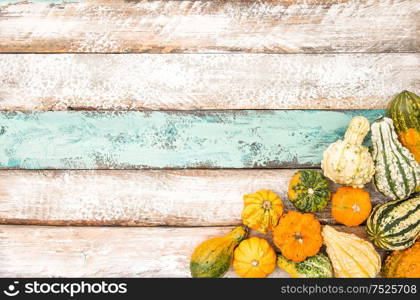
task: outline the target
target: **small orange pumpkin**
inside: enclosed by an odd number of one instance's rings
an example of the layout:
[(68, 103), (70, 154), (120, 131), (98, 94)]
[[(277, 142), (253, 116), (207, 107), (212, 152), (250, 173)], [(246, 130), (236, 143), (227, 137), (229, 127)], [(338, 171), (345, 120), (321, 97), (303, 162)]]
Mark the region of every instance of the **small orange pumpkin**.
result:
[(266, 240), (258, 237), (252, 237), (241, 242), (234, 252), (233, 268), (238, 275), (244, 278), (262, 278), (266, 277), (273, 272), (276, 266), (276, 254), (274, 250)]
[(309, 213), (303, 214), (296, 211), (290, 211), (281, 218), (278, 225), (273, 232), (273, 240), (275, 244), (280, 250), (284, 257), (295, 262), (300, 262), (304, 260), (308, 257), (316, 255), (319, 251), (322, 245), (323, 240), (321, 234), (321, 225), (314, 215)]
[(357, 226), (364, 222), (368, 217), (371, 213), (372, 207), (369, 193), (364, 190), (359, 188), (345, 187), (340, 187), (332, 197), (332, 215), (334, 219), (338, 222), (347, 226)]
[(244, 195), (244, 207), (242, 215), (243, 224), (261, 233), (265, 234), (270, 231), (277, 225), (279, 220), (283, 213), (283, 204), (281, 199), (273, 192), (269, 190), (260, 190), (255, 193)]

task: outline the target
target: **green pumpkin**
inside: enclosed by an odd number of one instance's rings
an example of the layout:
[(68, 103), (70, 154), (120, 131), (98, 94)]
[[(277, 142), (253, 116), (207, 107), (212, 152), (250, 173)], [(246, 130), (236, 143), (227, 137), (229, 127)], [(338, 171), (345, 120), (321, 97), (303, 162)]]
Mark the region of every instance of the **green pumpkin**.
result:
[(393, 121), (396, 132), (402, 145), (411, 151), (418, 163), (420, 163), (420, 97), (414, 93), (407, 91), (403, 91), (394, 98), (388, 105), (387, 114)]
[(377, 247), (387, 250), (401, 250), (410, 247), (416, 240), (419, 236), (420, 232), (420, 196), (405, 200), (399, 200), (391, 201), (381, 205), (376, 206), (373, 210), (366, 223), (366, 231), (368, 236)]
[(305, 212), (317, 212), (321, 211), (326, 207), (331, 196), (328, 182), (322, 174), (313, 170), (302, 170), (294, 174), (289, 184), (288, 195), (289, 199), (298, 210)]
[(244, 226), (239, 226), (234, 229), (228, 234), (226, 236), (213, 238), (205, 241), (195, 248), (190, 261), (190, 269), (192, 277), (197, 278), (217, 278), (223, 276), (229, 268), (232, 262), (234, 250), (238, 244), (248, 236), (248, 229)]
[(317, 255), (310, 257), (303, 261), (298, 263), (292, 261), (287, 259), (283, 255), (278, 255), (278, 259), (277, 263), (279, 267), (289, 273), (290, 276), (294, 278), (329, 278), (333, 277), (333, 270), (332, 265), (328, 257), (322, 253), (318, 253)]
[(377, 190), (383, 194), (395, 200), (400, 199), (406, 199), (415, 192), (417, 186), (420, 185), (420, 167), (409, 150), (400, 143), (394, 130), (393, 121), (385, 117), (374, 122), (372, 126), (372, 143), (373, 151), (372, 155), (375, 165), (374, 183)]

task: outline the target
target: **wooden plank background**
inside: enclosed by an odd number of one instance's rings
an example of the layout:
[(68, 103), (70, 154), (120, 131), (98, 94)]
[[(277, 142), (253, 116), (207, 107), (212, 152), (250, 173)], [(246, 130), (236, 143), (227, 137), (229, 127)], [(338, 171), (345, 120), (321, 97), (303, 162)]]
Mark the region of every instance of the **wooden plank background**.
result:
[(360, 54), (284, 54), (260, 54), (179, 54), (167, 55), (145, 54), (116, 55), (90, 54), (83, 55), (67, 54), (4, 54), (0, 56), (0, 110), (178, 110), (217, 109), (362, 109), (385, 108), (390, 98), (403, 89), (414, 90), (420, 85), (420, 55), (416, 53), (364, 53)]
[[(233, 227), (179, 228), (163, 228), (159, 227), (149, 228), (116, 228), (68, 227), (0, 226), (0, 253), (2, 257), (0, 264), (0, 276), (22, 277), (37, 277), (41, 275), (51, 277), (101, 277), (105, 275), (109, 277), (189, 277), (189, 261), (192, 249), (201, 242), (209, 238), (226, 235)], [(361, 227), (342, 227), (338, 229), (366, 238), (365, 230)], [(288, 277), (287, 273), (278, 268), (270, 277)], [(226, 276), (230, 277), (238, 277), (231, 269)]]
[[(262, 189), (270, 189), (278, 194), (282, 200), (286, 210), (295, 209), (287, 197), (287, 191), (290, 179), (296, 171), (292, 169), (281, 170), (183, 170), (171, 171), (87, 170), (73, 171), (53, 170), (31, 171), (13, 170), (0, 172), (0, 197), (1, 201), (0, 214), (0, 224), (69, 225), (86, 225), (107, 226), (114, 225), (137, 226), (221, 226), (240, 225), (243, 205), (243, 195)], [(365, 188), (370, 194), (373, 205), (384, 203), (387, 198), (375, 191), (371, 184)], [(316, 216), (324, 224), (336, 224), (330, 213), (330, 205)], [(335, 191), (339, 185), (330, 182), (331, 191)]]
[[(170, 1), (77, 0), (69, 2), (58, 0), (6, 1), (0, 2), (0, 181), (0, 277), (79, 277), (189, 277), (189, 258), (195, 246), (206, 239), (225, 234), (240, 222), (243, 195), (261, 189), (271, 189), (280, 195), (287, 210), (293, 208), (286, 194), (289, 180), (297, 168), (318, 167), (324, 149), (343, 134), (351, 117), (362, 113), (372, 121), (383, 113), (389, 100), (404, 88), (417, 93), (420, 87), (420, 2), (416, 0), (353, 0)], [(321, 222), (366, 238), (364, 227), (345, 227), (334, 224), (329, 207), (317, 215)], [(373, 205), (389, 200), (368, 185)], [(287, 277), (286, 273), (277, 268), (271, 277)], [(237, 276), (230, 270), (227, 277)], [(339, 186), (331, 183), (333, 192)]]
[(348, 110), (340, 111), (288, 110), (230, 111), (223, 111), (119, 112), (85, 112), (81, 111), (65, 112), (0, 112), (0, 143), (4, 149), (0, 153), (0, 167), (5, 168), (40, 169), (92, 169), (217, 168), (294, 168), (319, 166), (323, 151), (333, 142), (342, 137), (352, 117), (362, 114), (372, 121), (384, 114), (384, 110)]
[(418, 38), (420, 31), (418, 24), (420, 10), (418, 0), (379, 0), (358, 1), (348, 0), (306, 1), (300, 0), (224, 1), (143, 1), (105, 0), (78, 0), (69, 2), (37, 0), (26, 2), (10, 1), (0, 9), (0, 52), (51, 52), (116, 53), (127, 52), (176, 53), (254, 52), (263, 53), (314, 53), (337, 52), (417, 52), (420, 47)]

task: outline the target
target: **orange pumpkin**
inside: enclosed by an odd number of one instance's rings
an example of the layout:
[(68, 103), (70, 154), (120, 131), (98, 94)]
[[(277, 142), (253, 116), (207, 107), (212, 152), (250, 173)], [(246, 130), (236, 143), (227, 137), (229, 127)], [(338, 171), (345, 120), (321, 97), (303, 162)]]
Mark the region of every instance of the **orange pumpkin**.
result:
[(283, 213), (283, 207), (282, 200), (273, 192), (269, 190), (260, 190), (255, 193), (244, 195), (244, 207), (242, 215), (243, 224), (261, 233), (265, 234), (273, 229), (277, 225), (279, 220)]
[(304, 260), (308, 257), (316, 255), (319, 251), (322, 245), (323, 240), (321, 234), (321, 226), (318, 220), (313, 216), (315, 215), (309, 213), (303, 214), (296, 211), (290, 211), (281, 218), (278, 225), (273, 232), (273, 240), (275, 244), (280, 250), (284, 257), (295, 262), (300, 262)]
[(410, 248), (404, 250), (400, 250), (392, 252), (387, 258), (383, 266), (382, 272), (382, 276), (386, 278), (420, 278), (420, 239)]
[(369, 192), (359, 188), (345, 187), (340, 187), (332, 197), (332, 215), (334, 219), (338, 222), (347, 226), (357, 226), (364, 222), (369, 216), (371, 212), (372, 208)]
[(233, 268), (240, 277), (247, 278), (262, 278), (266, 277), (273, 272), (276, 266), (276, 253), (267, 241), (264, 239), (256, 237), (252, 237), (241, 242), (234, 252)]

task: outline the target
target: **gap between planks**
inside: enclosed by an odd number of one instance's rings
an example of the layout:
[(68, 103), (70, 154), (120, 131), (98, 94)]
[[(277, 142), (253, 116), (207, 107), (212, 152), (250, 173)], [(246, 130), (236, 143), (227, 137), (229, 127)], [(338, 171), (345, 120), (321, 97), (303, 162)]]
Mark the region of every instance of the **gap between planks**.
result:
[(420, 48), (418, 39), (419, 33), (417, 23), (420, 6), (417, 0), (381, 1), (303, 1), (299, 0), (281, 1), (144, 1), (103, 0), (98, 1), (79, 0), (70, 2), (52, 1), (8, 2), (0, 7), (0, 52), (81, 52), (85, 53), (108, 52), (193, 53), (208, 52), (215, 53), (238, 52), (269, 53), (318, 53), (341, 52), (416, 52)]
[[(295, 209), (287, 196), (288, 183), (297, 169), (283, 170), (193, 170), (171, 171), (119, 171), (115, 170), (101, 171), (96, 170), (86, 171), (58, 171), (54, 170), (26, 171), (4, 170), (0, 172), (0, 223), (5, 224), (67, 225), (120, 226), (228, 226), (241, 224), (241, 213), (243, 206), (243, 195), (262, 189), (271, 189), (280, 196), (286, 210)], [(329, 206), (315, 216), (324, 224), (335, 224)], [(371, 196), (373, 205), (384, 203), (387, 199), (375, 190), (372, 185), (368, 185), (367, 190)], [(330, 182), (331, 191), (335, 191), (339, 186)]]
[(45, 110), (190, 110), (223, 109), (364, 109), (385, 108), (394, 95), (405, 89), (415, 91), (420, 89), (420, 54), (401, 54), (397, 53), (371, 54), (336, 54), (298, 55), (238, 54), (234, 55), (218, 54), (174, 54), (170, 55), (142, 54), (124, 54), (120, 55), (88, 54), (81, 55), (69, 54), (38, 54), (0, 55), (0, 110), (20, 110), (24, 111)]
[[(0, 277), (7, 277), (172, 277), (190, 277), (189, 268), (190, 257), (195, 247), (204, 240), (215, 237), (224, 235), (232, 229), (228, 227), (185, 228), (134, 228), (50, 227), (0, 225)], [(366, 238), (365, 230), (361, 227), (349, 227), (339, 226), (338, 229)], [(277, 269), (270, 277), (288, 277), (287, 272)], [(237, 277), (231, 267), (225, 277)], [(383, 258), (385, 252), (379, 251)], [(257, 235), (253, 231), (251, 235)]]

